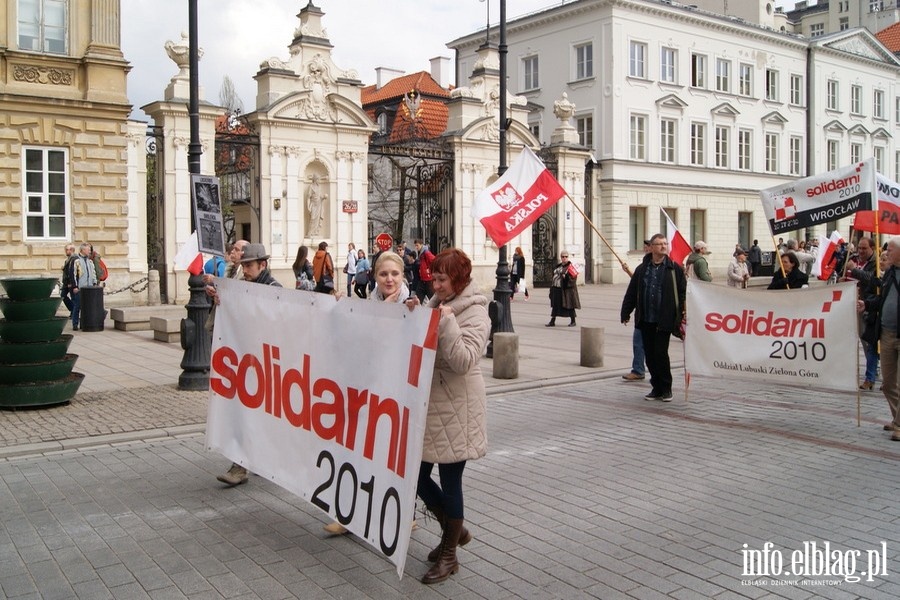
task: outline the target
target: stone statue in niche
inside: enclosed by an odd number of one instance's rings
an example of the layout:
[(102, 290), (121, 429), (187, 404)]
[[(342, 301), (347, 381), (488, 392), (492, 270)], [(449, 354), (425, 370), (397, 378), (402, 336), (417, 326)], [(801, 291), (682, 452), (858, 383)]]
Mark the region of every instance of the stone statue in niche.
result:
[(310, 238), (316, 237), (321, 235), (324, 222), (325, 206), (328, 196), (322, 190), (320, 176), (317, 174), (313, 174), (306, 191), (306, 201), (308, 216), (307, 237)]

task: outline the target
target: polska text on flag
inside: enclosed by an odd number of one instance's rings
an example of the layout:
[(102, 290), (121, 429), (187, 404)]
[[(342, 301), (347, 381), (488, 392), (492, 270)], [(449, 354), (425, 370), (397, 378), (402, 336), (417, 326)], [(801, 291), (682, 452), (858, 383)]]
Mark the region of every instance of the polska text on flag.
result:
[(203, 262), (202, 255), (199, 251), (199, 245), (197, 231), (195, 230), (174, 257), (174, 263), (177, 268), (186, 270), (195, 275), (200, 275), (203, 271)]
[(521, 233), (562, 197), (566, 195), (565, 191), (530, 148), (526, 146), (505, 174), (477, 196), (472, 207), (472, 217), (480, 221), (495, 244), (501, 246)]
[(667, 238), (669, 253), (669, 258), (674, 262), (682, 266), (684, 261), (691, 252), (691, 246), (673, 223), (664, 209), (660, 208), (667, 221)]
[(875, 215), (878, 214), (879, 220), (877, 230), (881, 233), (894, 235), (900, 233), (900, 184), (889, 179), (880, 173), (876, 173), (877, 193), (877, 199), (878, 205), (877, 210), (860, 211), (855, 214), (854, 219), (853, 229), (860, 231), (876, 232)]
[(760, 191), (760, 198), (773, 235), (840, 219), (863, 210), (871, 210), (876, 189), (874, 159), (870, 158), (858, 163), (814, 176), (768, 188)]

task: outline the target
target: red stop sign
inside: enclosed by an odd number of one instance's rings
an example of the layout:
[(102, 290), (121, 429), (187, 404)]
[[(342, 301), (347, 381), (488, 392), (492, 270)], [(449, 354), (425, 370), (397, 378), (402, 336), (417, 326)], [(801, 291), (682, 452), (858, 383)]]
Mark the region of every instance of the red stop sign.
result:
[(392, 236), (387, 233), (381, 233), (375, 238), (375, 242), (379, 249), (383, 251), (390, 251), (393, 247), (393, 240)]

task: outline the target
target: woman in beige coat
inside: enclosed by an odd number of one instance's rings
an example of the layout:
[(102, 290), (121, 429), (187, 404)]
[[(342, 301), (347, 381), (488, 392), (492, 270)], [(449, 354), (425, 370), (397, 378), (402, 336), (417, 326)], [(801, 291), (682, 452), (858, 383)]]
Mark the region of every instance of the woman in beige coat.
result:
[[(434, 294), (427, 306), (440, 310), (439, 335), (423, 445), (423, 457), (418, 480), (417, 493), (442, 526), (441, 544), (429, 554), (428, 559), (435, 563), (422, 579), (423, 583), (429, 584), (443, 581), (459, 570), (456, 552), (457, 545), (466, 545), (472, 537), (464, 526), (462, 479), (466, 461), (483, 457), (487, 446), (486, 423), (486, 394), (479, 362), (486, 346), (490, 330), (486, 298), (477, 292), (471, 280), (471, 261), (461, 250), (450, 248), (439, 253), (432, 264)], [(431, 477), (434, 463), (439, 465), (440, 486)]]

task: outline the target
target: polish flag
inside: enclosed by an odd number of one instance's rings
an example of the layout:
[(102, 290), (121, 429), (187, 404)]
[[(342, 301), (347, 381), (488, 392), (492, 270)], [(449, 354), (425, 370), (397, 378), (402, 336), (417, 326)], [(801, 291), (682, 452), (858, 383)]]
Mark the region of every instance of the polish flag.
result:
[[(879, 233), (892, 234), (900, 234), (900, 185), (879, 173), (876, 173), (877, 197), (877, 213), (879, 217), (878, 228)], [(853, 229), (860, 231), (875, 232), (875, 221), (876, 211), (860, 211), (854, 214)]]
[(829, 238), (819, 235), (819, 249), (816, 260), (810, 273), (821, 280), (828, 280), (834, 271), (836, 264), (832, 259), (835, 252), (844, 241), (841, 235), (838, 231), (834, 231)]
[(660, 208), (661, 212), (665, 216), (667, 223), (667, 239), (670, 259), (679, 265), (683, 265), (684, 261), (691, 252), (691, 246), (685, 239), (672, 221), (668, 216), (664, 209)]
[(481, 222), (487, 233), (497, 246), (501, 246), (520, 234), (553, 205), (566, 195), (565, 191), (532, 150), (526, 146), (520, 155), (505, 173), (476, 197), (471, 212), (473, 217)]
[(175, 266), (180, 269), (184, 269), (195, 275), (200, 275), (203, 271), (203, 260), (202, 255), (199, 251), (199, 245), (196, 229), (178, 252), (174, 258)]

